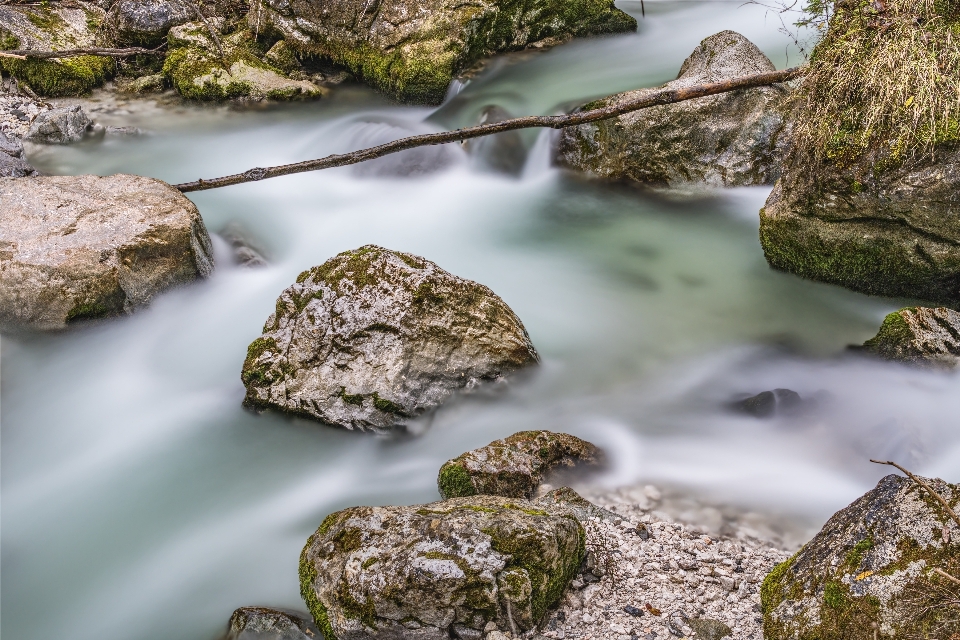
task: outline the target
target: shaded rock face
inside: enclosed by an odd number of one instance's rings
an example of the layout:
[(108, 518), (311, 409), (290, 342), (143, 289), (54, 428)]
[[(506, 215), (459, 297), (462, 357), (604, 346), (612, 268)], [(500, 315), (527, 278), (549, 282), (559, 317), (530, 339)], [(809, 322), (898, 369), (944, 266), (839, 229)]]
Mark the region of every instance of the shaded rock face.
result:
[[(786, 150), (789, 132), (779, 108), (790, 91), (786, 84), (732, 92), (633, 112), (611, 119), (564, 129), (560, 138), (557, 161), (560, 165), (587, 172), (601, 178), (664, 185), (692, 182), (721, 186), (772, 184), (779, 176), (779, 163)], [(660, 88), (675, 89), (775, 70), (774, 65), (754, 44), (736, 32), (724, 31), (704, 39), (683, 64), (677, 79)], [(657, 90), (644, 89), (623, 93), (585, 105), (584, 110), (614, 105), (640, 98)]]
[(570, 512), (513, 499), (491, 496), (475, 496), (410, 507), (353, 507), (328, 516), (307, 542), (300, 559), (301, 593), (317, 624), (328, 639), (351, 640), (364, 638), (446, 640), (452, 637), (477, 638), (491, 620), (503, 629), (530, 630), (559, 598), (584, 558), (585, 541), (583, 528)]
[[(96, 5), (77, 1), (68, 7), (60, 3), (22, 5), (6, 4), (0, 6), (0, 50), (30, 49), (35, 50), (64, 50), (97, 46), (95, 31), (104, 20), (105, 12)], [(18, 59), (0, 56), (0, 68), (13, 76), (38, 94), (48, 96), (66, 96), (81, 95), (100, 85), (114, 73), (115, 63), (111, 58), (92, 56), (82, 56), (60, 60)]]
[(24, 157), (23, 147), (19, 138), (0, 132), (0, 177), (17, 177), (34, 176), (39, 174), (34, 167), (27, 162)]
[(5, 222), (0, 227), (0, 325), (12, 328), (58, 329), (73, 321), (131, 312), (147, 304), (161, 290), (208, 275), (213, 267), (210, 239), (194, 204), (176, 190), (158, 180), (136, 176), (116, 175), (107, 177), (91, 176), (67, 176), (0, 179), (0, 208)]
[(319, 632), (309, 614), (261, 607), (241, 607), (234, 611), (229, 622), (228, 631), (222, 640), (324, 640)]
[[(761, 211), (760, 240), (769, 264), (778, 269), (874, 295), (911, 297), (949, 305), (960, 303), (960, 155), (956, 117), (938, 103), (956, 104), (960, 94), (955, 80), (960, 70), (960, 49), (954, 33), (956, 3), (920, 3), (903, 0), (886, 0), (884, 18), (878, 19), (871, 3), (839, 2), (827, 32), (813, 53), (810, 70), (797, 90), (796, 131), (779, 180)], [(924, 67), (925, 60), (939, 60), (939, 65)], [(837, 101), (825, 115), (822, 105)], [(914, 92), (919, 85), (930, 89), (929, 93)], [(864, 71), (883, 65), (884, 72)], [(849, 97), (839, 90), (850, 85)], [(889, 87), (885, 95), (877, 87)]]
[(388, 430), (438, 406), (458, 390), (471, 389), (484, 382), (502, 380), (508, 373), (538, 362), (538, 356), (520, 320), (499, 297), (482, 285), (452, 275), (431, 262), (417, 256), (370, 245), (343, 253), (299, 275), (297, 282), (282, 293), (264, 327), (264, 334), (250, 345), (241, 375), (247, 390), (245, 405), (254, 408), (274, 408), (345, 428), (372, 431)]
[[(223, 100), (233, 98), (291, 100), (320, 97), (324, 91), (309, 81), (291, 79), (284, 76), (282, 71), (260, 58), (255, 51), (253, 34), (247, 30), (220, 37), (224, 53), (221, 58), (206, 26), (199, 22), (190, 22), (171, 29), (168, 35), (169, 52), (162, 71), (177, 91), (186, 98), (198, 100)], [(210, 19), (211, 24), (221, 26), (224, 21), (219, 18)]]
[(960, 360), (960, 312), (945, 308), (914, 307), (903, 309), (887, 315), (877, 335), (864, 343), (864, 349), (887, 359), (946, 368), (954, 368)]
[(93, 123), (79, 105), (53, 109), (41, 113), (33, 120), (25, 138), (30, 141), (43, 144), (68, 144), (81, 141)]
[(527, 431), (517, 433), (480, 448), (467, 452), (445, 463), (439, 472), (438, 485), (441, 496), (448, 498), (483, 494), (522, 498), (531, 498), (546, 474), (560, 467), (600, 465), (604, 462), (604, 453), (592, 444), (568, 434), (545, 431)]
[(106, 27), (115, 43), (120, 46), (136, 46), (155, 47), (163, 42), (171, 28), (188, 22), (195, 18), (195, 12), (191, 4), (183, 0), (120, 0), (112, 4), (106, 16)]
[(332, 3), (315, 0), (267, 0), (252, 6), (248, 16), (250, 27), (262, 33), (269, 27), (281, 33), (286, 41), (301, 51), (331, 58), (374, 87), (403, 101), (434, 104), (441, 102), (453, 77), (460, 71), (484, 57), (501, 52), (518, 50), (542, 40), (636, 30), (636, 20), (615, 8), (611, 0), (481, 0), (468, 4), (446, 2), (442, 0), (348, 0)]
[[(833, 516), (820, 532), (794, 556), (778, 566), (766, 577), (761, 590), (765, 640), (816, 638), (823, 640), (873, 640), (877, 637), (918, 638), (946, 638), (959, 631), (956, 604), (960, 588), (932, 570), (938, 569), (954, 576), (960, 575), (960, 528), (934, 499), (910, 479), (892, 474), (882, 479), (875, 488)], [(960, 499), (960, 487), (937, 479), (927, 482), (956, 509)]]

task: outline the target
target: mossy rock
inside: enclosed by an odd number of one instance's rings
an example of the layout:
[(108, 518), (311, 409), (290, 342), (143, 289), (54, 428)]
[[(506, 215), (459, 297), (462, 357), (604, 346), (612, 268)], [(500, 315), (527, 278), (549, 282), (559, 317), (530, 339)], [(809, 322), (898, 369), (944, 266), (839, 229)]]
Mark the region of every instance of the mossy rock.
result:
[[(79, 8), (70, 8), (57, 4), (44, 4), (38, 5), (0, 5), (0, 50), (26, 49), (48, 51), (93, 47), (98, 45), (95, 33), (105, 14), (97, 6), (84, 4)], [(114, 74), (116, 66), (113, 59), (99, 56), (82, 56), (60, 60), (19, 59), (0, 56), (0, 68), (41, 95), (54, 97), (82, 95), (101, 85)]]
[(356, 76), (376, 88), (402, 101), (435, 104), (442, 100), (454, 75), (483, 58), (501, 52), (518, 50), (543, 40), (636, 30), (636, 20), (614, 7), (612, 0), (487, 0), (466, 4), (453, 4), (435, 0), (382, 0), (373, 11), (366, 0), (348, 0), (332, 4), (310, 0), (268, 0), (252, 7), (248, 16), (249, 25), (260, 32), (271, 30), (281, 33), (289, 44), (304, 53), (327, 57), (346, 67)]
[[(780, 110), (790, 91), (789, 85), (775, 85), (722, 94), (628, 113), (615, 118), (564, 129), (560, 137), (557, 159), (559, 164), (607, 180), (667, 186), (688, 183), (733, 186), (773, 184), (780, 175), (780, 166), (789, 138), (789, 127)], [(765, 54), (741, 34), (731, 31), (723, 31), (703, 40), (684, 62), (677, 79), (658, 88), (630, 91), (590, 103), (584, 109), (614, 106), (639, 99), (661, 89), (676, 90), (695, 85), (773, 71), (775, 67)]]
[(353, 507), (328, 516), (306, 544), (300, 559), (301, 593), (325, 639), (417, 637), (426, 640), (447, 640), (451, 637), (475, 637), (492, 620), (502, 628), (532, 629), (557, 600), (583, 561), (585, 550), (584, 529), (573, 515), (565, 509), (494, 496), (475, 496), (422, 505), (399, 507)]
[(368, 245), (342, 254), (304, 272), (280, 295), (260, 337), (252, 343), (240, 375), (247, 389), (245, 404), (254, 409), (272, 408), (340, 427), (368, 431), (400, 429), (418, 416), (433, 410), (455, 394), (492, 383), (505, 383), (509, 374), (538, 362), (538, 356), (521, 322), (506, 303), (485, 286), (453, 275), (419, 256)]
[(310, 82), (286, 78), (282, 71), (262, 59), (252, 32), (240, 31), (220, 38), (223, 49), (222, 58), (204, 23), (185, 23), (171, 29), (168, 35), (169, 52), (163, 67), (163, 73), (179, 93), (189, 99), (204, 101), (220, 101), (235, 98), (286, 100), (306, 99), (320, 97), (325, 91)]
[(791, 149), (784, 162), (782, 175), (761, 212), (760, 240), (770, 266), (808, 278), (840, 285), (869, 294), (908, 297), (951, 305), (960, 304), (960, 121), (953, 106), (960, 102), (960, 48), (954, 2), (926, 3), (909, 0), (888, 0), (881, 15), (872, 2), (839, 1), (826, 33), (813, 52), (810, 69), (790, 102), (790, 119), (796, 123)]
[[(910, 479), (889, 474), (875, 488), (832, 517), (820, 532), (794, 556), (776, 567), (765, 579), (760, 590), (765, 640), (874, 640), (878, 638), (949, 638), (960, 632), (957, 604), (960, 587), (934, 570), (939, 570), (953, 576), (960, 576), (960, 528), (937, 501)], [(937, 479), (927, 481), (956, 510), (960, 500), (960, 486)]]
[(864, 343), (864, 349), (883, 358), (939, 368), (954, 368), (960, 360), (960, 312), (946, 308), (911, 307), (899, 310), (886, 316), (876, 336)]
[(448, 498), (483, 494), (530, 499), (547, 474), (565, 468), (600, 466), (604, 461), (604, 453), (592, 444), (568, 434), (540, 430), (520, 432), (482, 447), (460, 455), (444, 464), (438, 473), (438, 487), (442, 497)]

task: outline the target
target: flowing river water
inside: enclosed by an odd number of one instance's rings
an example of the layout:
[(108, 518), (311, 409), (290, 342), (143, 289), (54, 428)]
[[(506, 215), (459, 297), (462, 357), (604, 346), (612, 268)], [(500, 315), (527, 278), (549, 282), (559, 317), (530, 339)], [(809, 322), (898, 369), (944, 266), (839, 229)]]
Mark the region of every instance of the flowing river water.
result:
[[(458, 145), (417, 150), (362, 165), (192, 194), (212, 234), (241, 229), (270, 259), (267, 268), (235, 267), (227, 242), (215, 235), (218, 266), (211, 279), (164, 294), (142, 313), (57, 334), (4, 336), (2, 343), (2, 635), (7, 640), (170, 640), (214, 640), (238, 605), (301, 607), (296, 567), (301, 546), (326, 513), (353, 504), (413, 504), (434, 500), (436, 471), (447, 458), (522, 429), (564, 430), (606, 447), (615, 464), (597, 482), (611, 487), (651, 482), (713, 503), (758, 512), (796, 543), (887, 473), (867, 458), (895, 459), (919, 472), (956, 479), (960, 461), (960, 378), (864, 360), (845, 350), (873, 335), (884, 315), (907, 301), (873, 298), (771, 271), (757, 242), (758, 214), (769, 188), (661, 195), (585, 181), (550, 166), (551, 132), (522, 135), (528, 154), (515, 176), (493, 171), (506, 145), (483, 143), (470, 156)], [(518, 312), (543, 358), (543, 366), (501, 395), (455, 401), (399, 439), (369, 437), (272, 414), (253, 415), (241, 409), (240, 365), (280, 292), (304, 269), (367, 242), (422, 255), (455, 274), (487, 284)], [(142, 126), (150, 135), (31, 150), (31, 161), (48, 174), (138, 172), (174, 183), (348, 151), (409, 134), (474, 123), (490, 104), (516, 115), (555, 113), (594, 97), (670, 80), (699, 40), (722, 29), (736, 29), (758, 44), (780, 68), (801, 60), (775, 16), (741, 2), (648, 2), (637, 34), (573, 42), (544, 53), (497, 59), (438, 109), (398, 106), (360, 87), (343, 87), (321, 102), (247, 110), (152, 101), (87, 103), (103, 124)], [(803, 418), (762, 421), (725, 408), (732, 398), (779, 387), (821, 397), (821, 409)], [(639, 2), (623, 6), (640, 19)]]

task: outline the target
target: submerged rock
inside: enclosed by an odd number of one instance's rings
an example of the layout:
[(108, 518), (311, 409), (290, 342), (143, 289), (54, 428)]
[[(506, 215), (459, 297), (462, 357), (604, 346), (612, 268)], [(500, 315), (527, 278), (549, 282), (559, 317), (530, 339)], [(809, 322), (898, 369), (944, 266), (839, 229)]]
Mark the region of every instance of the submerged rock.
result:
[(308, 540), (300, 559), (301, 593), (324, 636), (341, 640), (416, 638), (420, 640), (448, 640), (452, 637), (478, 639), (491, 621), (501, 629), (530, 630), (559, 598), (585, 557), (584, 529), (572, 514), (564, 510), (503, 497), (475, 496), (409, 507), (354, 507), (329, 515)]
[(93, 123), (79, 105), (52, 109), (38, 114), (31, 124), (25, 139), (34, 142), (44, 144), (68, 144), (81, 141), (91, 127)]
[(3, 213), (3, 223), (0, 227), (0, 325), (11, 328), (57, 329), (77, 320), (129, 313), (145, 305), (160, 291), (208, 275), (213, 267), (210, 240), (196, 207), (183, 194), (157, 179), (126, 175), (103, 177), (86, 175), (0, 179), (0, 209)]
[[(694, 182), (722, 186), (772, 184), (779, 176), (779, 164), (786, 149), (789, 132), (779, 108), (791, 91), (785, 84), (731, 92), (632, 112), (615, 118), (564, 129), (561, 135), (557, 160), (561, 165), (584, 171), (601, 178), (659, 184)], [(659, 88), (675, 89), (775, 70), (775, 66), (754, 44), (736, 32), (724, 31), (704, 39), (683, 64), (677, 79)], [(640, 98), (659, 89), (642, 89), (620, 94), (585, 105), (584, 110), (611, 106)]]
[[(222, 100), (232, 98), (291, 100), (318, 97), (324, 93), (323, 89), (308, 81), (291, 79), (284, 76), (282, 71), (262, 59), (255, 50), (253, 32), (239, 31), (226, 36), (219, 36), (223, 49), (222, 58), (204, 23), (192, 22), (172, 28), (168, 35), (169, 52), (163, 67), (163, 73), (180, 94), (187, 98), (198, 100)], [(222, 19), (216, 18), (208, 20), (217, 28), (224, 23)]]
[(826, 34), (812, 54), (810, 69), (797, 90), (794, 116), (797, 124), (782, 175), (761, 211), (760, 239), (768, 262), (775, 268), (871, 294), (909, 297), (953, 305), (960, 301), (960, 134), (952, 106), (960, 102), (960, 43), (953, 31), (956, 18), (955, 3), (918, 3), (911, 0), (886, 0), (882, 17), (871, 3), (839, 2)]
[(305, 53), (331, 58), (374, 87), (403, 101), (437, 104), (441, 102), (453, 77), (460, 71), (483, 58), (501, 52), (519, 50), (543, 40), (636, 30), (635, 19), (615, 8), (611, 0), (533, 0), (523, 3), (482, 0), (469, 4), (443, 2), (439, 0), (383, 0), (373, 3), (363, 0), (348, 0), (332, 3), (315, 0), (266, 0), (251, 7), (248, 17), (250, 28), (262, 33), (269, 29), (277, 30), (290, 45)]
[(571, 468), (577, 466), (601, 465), (604, 460), (604, 453), (593, 444), (567, 434), (547, 431), (524, 431), (465, 453), (447, 462), (441, 467), (438, 477), (438, 486), (441, 496), (448, 498), (482, 494), (524, 498), (532, 497), (545, 475), (559, 467)]
[[(65, 3), (13, 4), (0, 4), (0, 50), (30, 49), (44, 51), (97, 47), (96, 30), (103, 21), (105, 12), (95, 4), (74, 1), (69, 6)], [(31, 88), (35, 93), (46, 96), (71, 96), (83, 94), (100, 85), (114, 73), (115, 64), (112, 58), (93, 56), (82, 56), (57, 60), (23, 59), (0, 57), (0, 68)]]
[(452, 275), (431, 262), (417, 256), (369, 245), (341, 254), (299, 275), (297, 282), (282, 293), (264, 327), (264, 334), (250, 345), (241, 376), (247, 390), (245, 405), (257, 409), (274, 408), (345, 428), (372, 431), (388, 430), (438, 406), (458, 390), (471, 389), (484, 382), (502, 380), (508, 373), (539, 362), (537, 354), (519, 318), (487, 287)]
[[(763, 582), (761, 594), (765, 640), (816, 638), (823, 640), (873, 640), (878, 637), (915, 638), (945, 638), (956, 629), (956, 585), (933, 570), (941, 570), (953, 576), (960, 576), (960, 528), (934, 499), (910, 479), (892, 474), (882, 479), (875, 488), (833, 516), (820, 532), (793, 557), (773, 569)], [(960, 499), (960, 487), (938, 479), (927, 482), (956, 509)]]
[(946, 368), (954, 368), (960, 360), (960, 312), (946, 308), (913, 307), (899, 310), (886, 316), (877, 335), (863, 344), (866, 350), (887, 359)]
[(819, 405), (822, 398), (818, 398), (817, 395), (824, 396), (827, 392), (819, 392), (813, 397), (804, 399), (794, 390), (779, 388), (771, 391), (766, 391), (739, 401), (732, 403), (732, 408), (738, 411), (752, 415), (759, 418), (768, 418), (776, 415), (789, 416), (796, 416), (814, 409)]
[(119, 46), (134, 46), (155, 47), (162, 44), (171, 28), (189, 22), (197, 16), (191, 2), (184, 0), (118, 0), (110, 6), (106, 16), (105, 26), (115, 44)]
[(292, 611), (260, 607), (240, 607), (232, 613), (228, 626), (228, 631), (222, 640), (324, 640), (319, 632), (309, 614)]

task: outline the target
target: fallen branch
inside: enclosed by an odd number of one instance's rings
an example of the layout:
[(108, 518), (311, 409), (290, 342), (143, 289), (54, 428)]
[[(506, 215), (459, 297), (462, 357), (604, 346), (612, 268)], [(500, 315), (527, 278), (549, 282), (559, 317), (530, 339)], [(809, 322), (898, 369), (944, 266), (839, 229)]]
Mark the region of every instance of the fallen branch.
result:
[(741, 77), (723, 81), (676, 89), (654, 91), (636, 99), (598, 109), (557, 116), (528, 116), (451, 131), (411, 136), (370, 148), (308, 161), (265, 168), (254, 168), (242, 173), (207, 180), (203, 179), (173, 186), (183, 192), (188, 192), (212, 189), (298, 173), (356, 164), (412, 148), (462, 141), (508, 131), (529, 128), (563, 128), (612, 118), (626, 113), (660, 105), (670, 104), (731, 91), (780, 83), (800, 77), (806, 70), (795, 66), (789, 69)]
[(870, 459), (870, 462), (878, 464), (892, 466), (898, 469), (904, 473), (912, 480), (923, 488), (934, 498), (939, 501), (946, 511), (959, 526), (960, 524), (960, 517), (952, 509), (947, 501), (927, 483), (923, 480), (895, 462), (889, 461), (881, 461)]
[(198, 4), (192, 0), (186, 0), (195, 13), (198, 18), (202, 21), (206, 28), (218, 51), (221, 61), (224, 61), (225, 53), (220, 39), (217, 34), (216, 30), (207, 18), (202, 12)]
[(137, 47), (128, 48), (97, 48), (75, 49), (56, 51), (16, 50), (0, 51), (0, 56), (22, 59), (32, 58), (41, 59), (48, 59), (67, 58), (91, 55), (117, 58), (138, 55), (166, 55), (162, 50)]
[(943, 570), (935, 567), (932, 571), (938, 574), (959, 585), (960, 585), (960, 579), (958, 579)]

